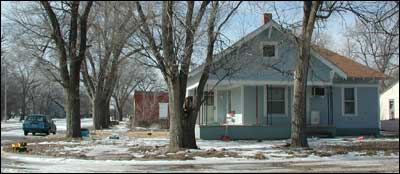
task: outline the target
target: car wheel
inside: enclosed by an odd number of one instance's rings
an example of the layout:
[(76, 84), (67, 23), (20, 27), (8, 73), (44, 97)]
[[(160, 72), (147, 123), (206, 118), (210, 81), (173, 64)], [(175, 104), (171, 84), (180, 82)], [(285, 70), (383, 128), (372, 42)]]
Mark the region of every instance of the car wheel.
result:
[(32, 135), (35, 135), (35, 132), (32, 132)]
[(46, 133), (46, 135), (49, 135), (50, 134), (50, 130), (49, 129)]
[(54, 131), (53, 134), (54, 136), (56, 133), (56, 131)]
[(24, 135), (27, 136), (28, 134), (28, 132), (26, 131), (24, 131)]

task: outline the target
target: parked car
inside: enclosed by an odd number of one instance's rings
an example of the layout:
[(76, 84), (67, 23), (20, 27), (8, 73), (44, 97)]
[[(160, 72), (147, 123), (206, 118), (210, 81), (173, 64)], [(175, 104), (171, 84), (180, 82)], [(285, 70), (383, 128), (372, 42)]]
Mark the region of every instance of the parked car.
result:
[(51, 133), (56, 134), (56, 125), (55, 125), (53, 120), (47, 115), (33, 114), (34, 115), (29, 115), (25, 120), (23, 124), (23, 129), (25, 137), (30, 131), (34, 136), (35, 134), (36, 133), (45, 133), (48, 135)]

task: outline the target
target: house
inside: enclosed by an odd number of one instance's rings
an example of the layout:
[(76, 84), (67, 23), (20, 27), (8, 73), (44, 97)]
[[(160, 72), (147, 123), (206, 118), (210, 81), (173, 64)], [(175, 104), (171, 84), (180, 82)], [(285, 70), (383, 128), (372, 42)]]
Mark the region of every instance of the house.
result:
[(156, 124), (160, 126), (160, 128), (169, 128), (169, 121), (168, 102), (169, 98), (168, 97), (168, 93), (164, 92), (154, 92), (138, 91), (134, 91), (134, 108), (133, 106), (134, 112), (132, 118), (132, 122), (134, 127), (148, 127)]
[(397, 82), (396, 82), (391, 85), (385, 90), (381, 92), (380, 97), (380, 112), (381, 128), (382, 130), (393, 131), (399, 131), (399, 82), (397, 79)]
[[(271, 14), (264, 14), (264, 24), (215, 56), (214, 60), (204, 92), (205, 101), (201, 106), (196, 125), (196, 137), (203, 139), (221, 139), (221, 136), (226, 135), (233, 139), (285, 139), (290, 137), (291, 131), (291, 118), (293, 114), (293, 75), (297, 58), (297, 50), (291, 32), (284, 29), (273, 20)], [(310, 67), (308, 78), (306, 98), (307, 126), (306, 130), (309, 135), (330, 135), (328, 136), (379, 134), (379, 94), (378, 90), (379, 82), (385, 75), (327, 49), (313, 46), (311, 53)], [(190, 71), (187, 90), (187, 97), (195, 94), (204, 64)]]

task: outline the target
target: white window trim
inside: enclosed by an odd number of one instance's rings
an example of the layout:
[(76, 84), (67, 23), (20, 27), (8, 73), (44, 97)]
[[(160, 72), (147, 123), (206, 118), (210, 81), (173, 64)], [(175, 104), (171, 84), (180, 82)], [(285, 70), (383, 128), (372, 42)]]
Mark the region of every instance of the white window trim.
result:
[[(273, 87), (280, 87), (284, 88), (284, 103), (285, 113), (283, 114), (271, 114), (272, 116), (277, 117), (288, 117), (288, 86), (270, 86)], [(262, 117), (267, 117), (268, 113), (268, 106), (267, 89), (267, 85), (264, 85), (264, 104), (263, 108), (264, 112), (264, 116)]]
[[(343, 87), (341, 88), (342, 96), (341, 102), (342, 108), (342, 116), (358, 116), (358, 103), (357, 88), (355, 87)], [(354, 90), (354, 101), (355, 107), (354, 105), (355, 110), (354, 114), (346, 114), (345, 111), (345, 106), (344, 102), (345, 104), (344, 94), (345, 88), (353, 88)]]
[[(265, 42), (261, 42), (260, 48), (261, 52), (261, 56), (264, 58), (277, 59), (279, 57), (278, 46), (278, 42), (274, 41), (263, 41)], [(275, 56), (271, 57), (264, 56), (263, 49), (265, 45), (274, 45), (275, 51)]]

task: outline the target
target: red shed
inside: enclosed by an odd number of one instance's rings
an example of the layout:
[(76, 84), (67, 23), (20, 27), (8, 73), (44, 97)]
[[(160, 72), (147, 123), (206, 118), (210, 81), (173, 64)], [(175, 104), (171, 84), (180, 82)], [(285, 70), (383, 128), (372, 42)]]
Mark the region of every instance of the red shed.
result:
[(152, 92), (138, 91), (134, 91), (134, 113), (132, 121), (134, 126), (144, 127), (148, 127), (154, 124), (159, 124), (161, 128), (165, 128), (165, 129), (169, 128), (169, 121), (168, 102), (169, 98), (168, 97), (168, 93), (164, 92)]

